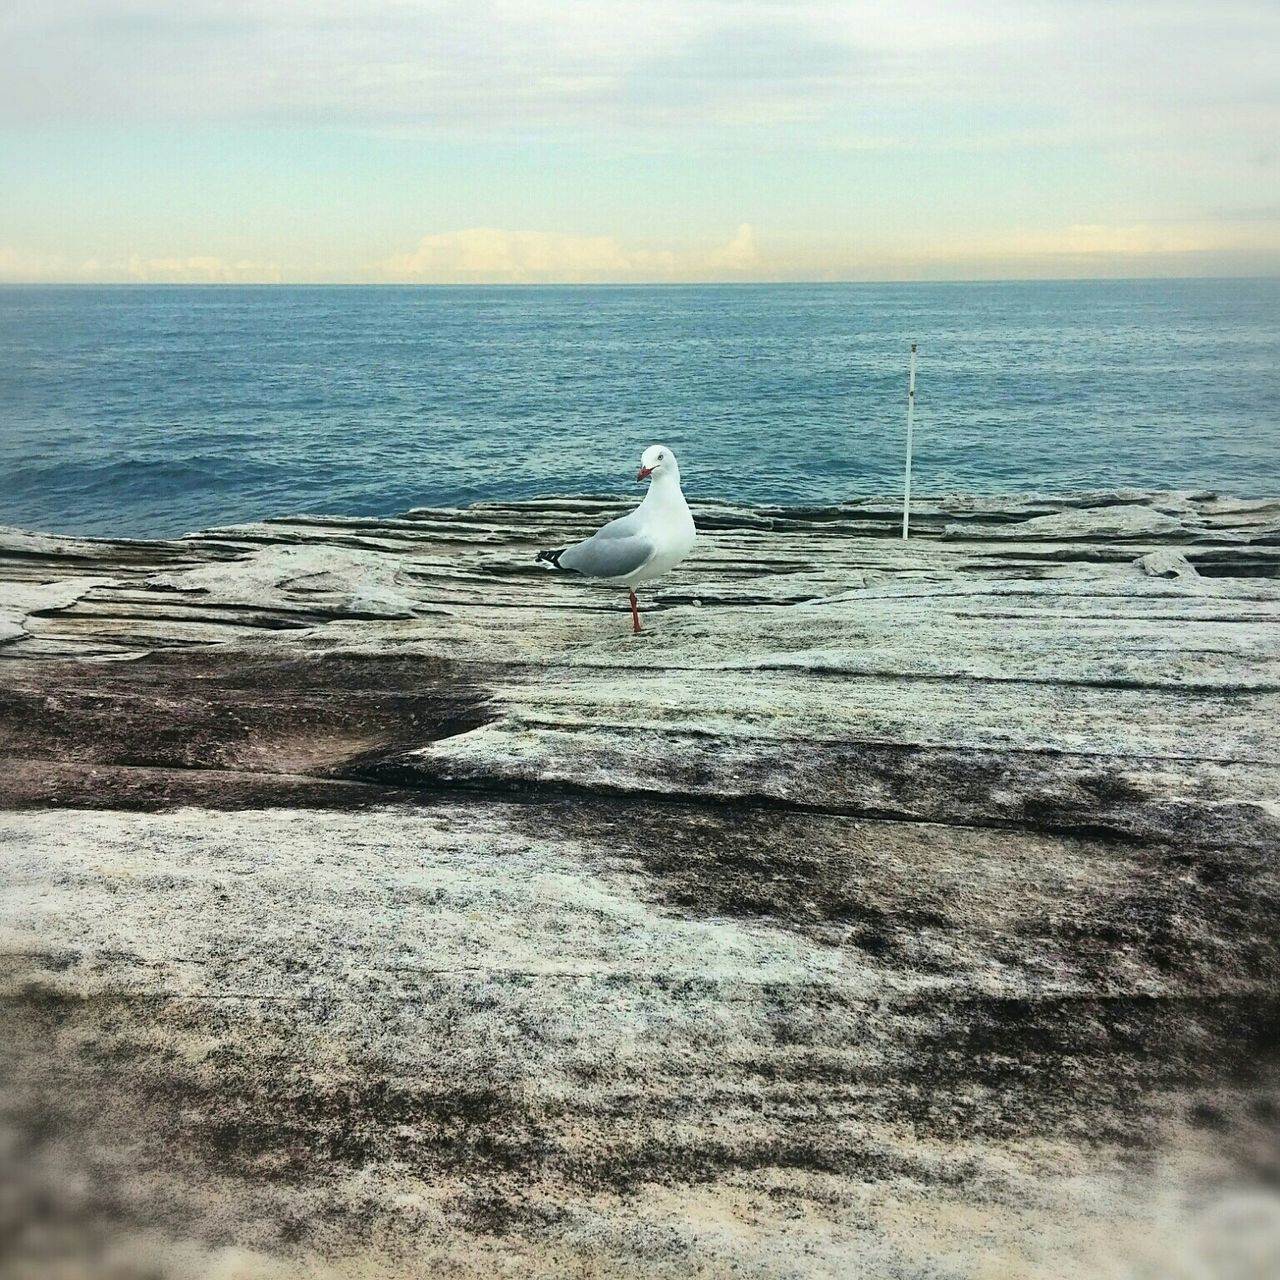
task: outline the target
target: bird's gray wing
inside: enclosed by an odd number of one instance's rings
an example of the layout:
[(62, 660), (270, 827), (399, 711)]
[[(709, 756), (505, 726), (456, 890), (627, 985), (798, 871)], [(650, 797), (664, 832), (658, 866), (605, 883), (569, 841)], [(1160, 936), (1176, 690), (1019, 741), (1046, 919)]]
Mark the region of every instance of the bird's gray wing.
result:
[(644, 566), (654, 556), (655, 548), (652, 539), (644, 534), (616, 527), (629, 525), (629, 518), (623, 518), (606, 526), (591, 537), (566, 549), (559, 557), (560, 566), (591, 577), (608, 579), (626, 577)]
[(640, 514), (640, 509), (638, 508), (625, 515), (617, 518), (602, 526), (592, 538), (618, 539), (642, 532), (644, 527)]

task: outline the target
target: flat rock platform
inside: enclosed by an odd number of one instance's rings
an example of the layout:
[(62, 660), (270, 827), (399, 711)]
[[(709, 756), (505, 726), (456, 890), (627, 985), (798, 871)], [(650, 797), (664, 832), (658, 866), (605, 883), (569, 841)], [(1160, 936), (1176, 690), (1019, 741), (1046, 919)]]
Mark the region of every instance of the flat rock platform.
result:
[(625, 594), (542, 571), (533, 555), (588, 533), (622, 504), (586, 498), (413, 511), (398, 519), (285, 518), (148, 543), (0, 532), (0, 1276), (174, 1280), (369, 1277), (1116, 1278), (1273, 1277), (1280, 1257), (1280, 500), (1124, 492), (919, 501), (906, 544), (889, 500), (807, 509), (695, 504), (701, 539), (691, 560), (642, 599), (644, 634), (632, 636)]

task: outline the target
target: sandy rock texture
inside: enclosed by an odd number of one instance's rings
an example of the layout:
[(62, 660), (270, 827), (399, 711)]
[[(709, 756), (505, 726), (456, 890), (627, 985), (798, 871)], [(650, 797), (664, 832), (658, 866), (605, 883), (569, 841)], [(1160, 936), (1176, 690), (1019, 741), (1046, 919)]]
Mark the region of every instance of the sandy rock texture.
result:
[(542, 572), (532, 554), (582, 535), (621, 508), (604, 498), (494, 504), (380, 520), (296, 517), (147, 543), (0, 533), (0, 1277), (193, 1277), (965, 1277), (1272, 1277), (1280, 1267), (1280, 501), (1129, 492), (920, 501), (906, 545), (891, 500), (809, 509), (700, 505), (695, 557), (642, 600), (646, 633), (632, 637), (625, 595)]

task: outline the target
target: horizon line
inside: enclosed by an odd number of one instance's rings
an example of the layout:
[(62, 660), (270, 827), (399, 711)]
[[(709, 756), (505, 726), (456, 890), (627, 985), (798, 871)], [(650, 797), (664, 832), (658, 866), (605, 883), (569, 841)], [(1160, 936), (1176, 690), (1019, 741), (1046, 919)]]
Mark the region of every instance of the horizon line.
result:
[(878, 285), (1139, 283), (1170, 282), (1280, 281), (1280, 268), (1272, 273), (1198, 275), (1013, 276), (1003, 277), (962, 276), (933, 279), (912, 278), (843, 279), (640, 281), (320, 281), (148, 281), (20, 280), (0, 281), (0, 289), (243, 289), (318, 288), (473, 289), (613, 288), (622, 289), (657, 288), (757, 288)]

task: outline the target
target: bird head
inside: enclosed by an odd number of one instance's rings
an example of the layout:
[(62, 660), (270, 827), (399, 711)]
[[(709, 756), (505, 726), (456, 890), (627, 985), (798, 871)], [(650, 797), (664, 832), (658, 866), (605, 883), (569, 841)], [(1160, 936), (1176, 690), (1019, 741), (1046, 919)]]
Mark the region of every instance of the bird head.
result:
[(678, 477), (678, 469), (673, 451), (668, 447), (654, 444), (647, 448), (642, 455), (640, 468), (636, 476), (637, 482), (662, 474), (673, 474)]

